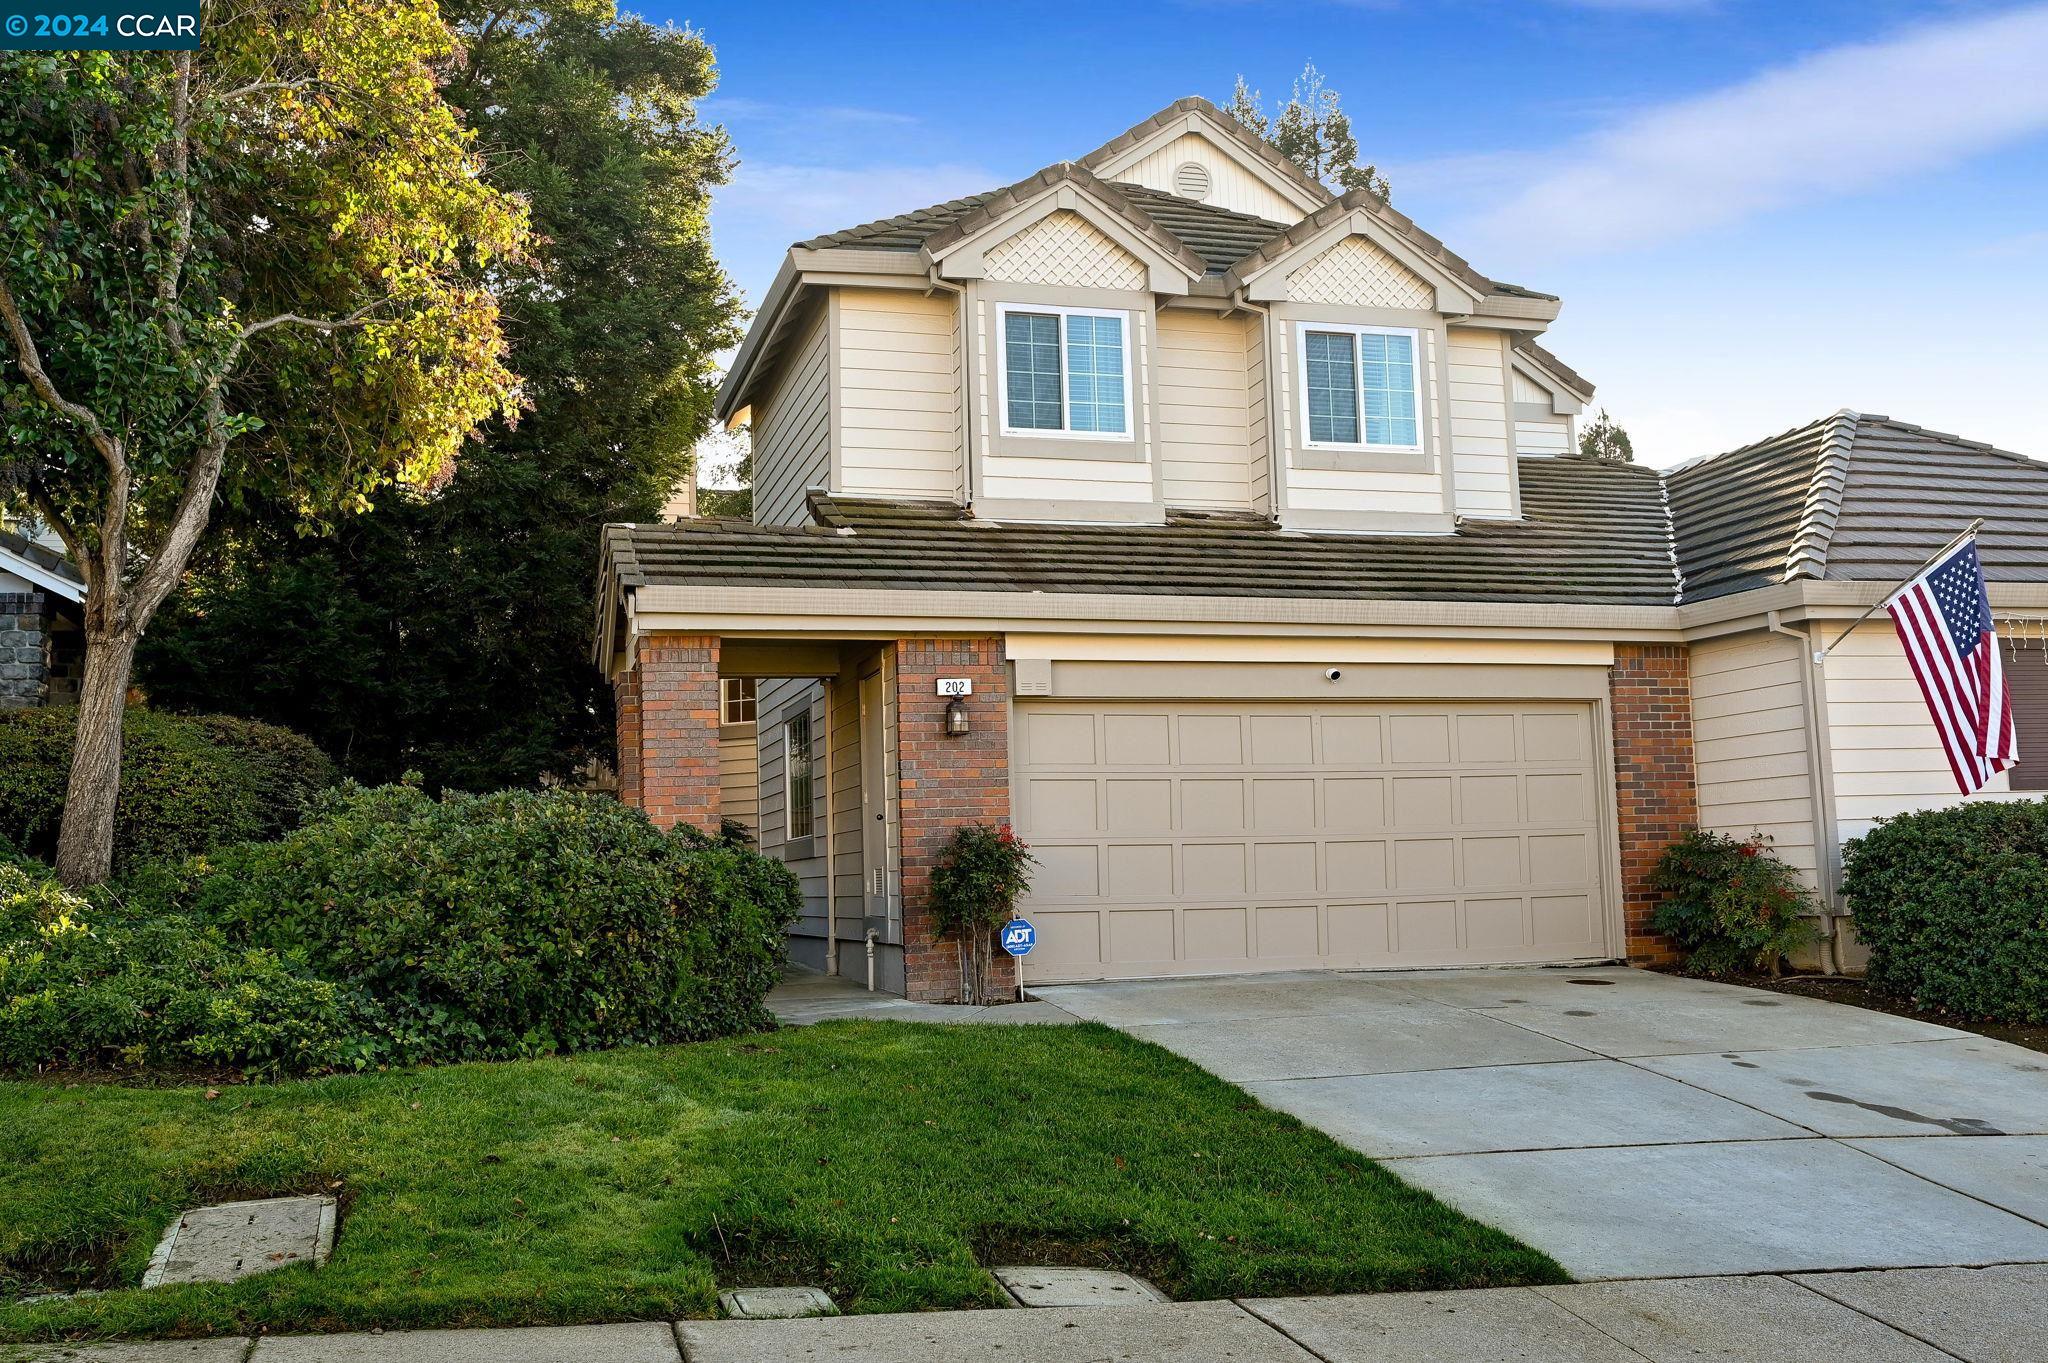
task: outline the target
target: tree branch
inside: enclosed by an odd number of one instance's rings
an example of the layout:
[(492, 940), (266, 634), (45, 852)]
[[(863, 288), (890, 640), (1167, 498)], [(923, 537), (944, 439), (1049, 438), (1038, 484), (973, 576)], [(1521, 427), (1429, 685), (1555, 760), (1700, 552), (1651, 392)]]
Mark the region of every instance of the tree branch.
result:
[(340, 319), (312, 318), (293, 313), (284, 313), (244, 326), (239, 337), (243, 342), (262, 332), (281, 325), (296, 325), (323, 332), (329, 332), (364, 325), (374, 319), (369, 315), (389, 299), (379, 299)]
[(185, 351), (184, 329), (174, 307), (192, 242), (194, 212), (190, 180), (190, 144), (191, 88), (193, 68), (191, 52), (178, 52), (175, 58), (176, 79), (173, 95), (170, 170), (175, 188), (176, 208), (170, 260), (159, 275), (155, 292), (157, 305), (171, 343), (181, 356)]
[(178, 584), (211, 516), (211, 502), (223, 467), (229, 434), (226, 427), (225, 403), (217, 384), (208, 390), (205, 420), (206, 437), (187, 470), (184, 489), (163, 540), (134, 585), (128, 601), (128, 620), (137, 630), (145, 628), (160, 605)]
[(63, 397), (44, 368), (40, 355), (22, 317), (13, 294), (4, 279), (0, 279), (0, 314), (16, 352), (16, 361), (32, 388), (48, 405), (80, 426), (101, 453), (111, 472), (118, 476), (126, 476), (126, 463), (119, 439), (109, 433), (90, 409)]
[(92, 588), (93, 568), (83, 540), (56, 507), (54, 502), (38, 482), (31, 481), (27, 489), (30, 501), (40, 519), (53, 529), (65, 545), (67, 553), (85, 580), (88, 591)]

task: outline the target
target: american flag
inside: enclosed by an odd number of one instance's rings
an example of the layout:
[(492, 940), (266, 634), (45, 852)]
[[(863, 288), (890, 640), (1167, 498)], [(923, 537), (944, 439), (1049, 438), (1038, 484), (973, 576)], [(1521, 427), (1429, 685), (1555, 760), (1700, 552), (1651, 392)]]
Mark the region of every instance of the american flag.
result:
[(1993, 776), (2015, 765), (2018, 755), (2012, 708), (1998, 650), (1992, 613), (1974, 537), (1947, 553), (1904, 587), (1886, 604), (1929, 710), (1960, 791), (1966, 795), (1981, 789)]

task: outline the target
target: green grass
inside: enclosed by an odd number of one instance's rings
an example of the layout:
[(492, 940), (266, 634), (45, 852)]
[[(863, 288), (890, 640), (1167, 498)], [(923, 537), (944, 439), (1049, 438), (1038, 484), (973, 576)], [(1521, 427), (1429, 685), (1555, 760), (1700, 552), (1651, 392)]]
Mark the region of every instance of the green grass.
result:
[[(715, 1314), (719, 1286), (815, 1281), (855, 1312), (997, 1305), (1003, 1300), (984, 1265), (1009, 1261), (1117, 1264), (1150, 1275), (1178, 1298), (1467, 1287), (1565, 1280), (1552, 1260), (1404, 1185), (1372, 1163), (1170, 1054), (1102, 1027), (954, 1027), (854, 1021), (690, 1046), (222, 1089), (0, 1084), (0, 1301), (37, 1281), (81, 1281), (127, 1289), (55, 1304), (0, 1306), (0, 1339), (575, 1322)], [(132, 1290), (174, 1210), (211, 1199), (330, 1189), (344, 1197), (337, 1251), (325, 1270), (293, 1267), (234, 1284)]]

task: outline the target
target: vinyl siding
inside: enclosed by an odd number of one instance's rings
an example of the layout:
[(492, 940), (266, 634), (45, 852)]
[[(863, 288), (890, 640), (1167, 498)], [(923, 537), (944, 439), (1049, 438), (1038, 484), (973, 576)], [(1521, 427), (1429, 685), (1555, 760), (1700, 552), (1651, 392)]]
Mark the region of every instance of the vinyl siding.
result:
[(1140, 185), (1170, 193), (1178, 193), (1174, 178), (1179, 167), (1190, 161), (1201, 165), (1209, 172), (1211, 190), (1203, 202), (1283, 223), (1293, 223), (1303, 216), (1302, 212), (1248, 171), (1238, 161), (1199, 133), (1184, 134), (1142, 159), (1104, 175), (1107, 179)]
[(835, 292), (832, 333), (838, 424), (836, 490), (853, 497), (899, 497), (958, 500), (964, 488), (958, 301), (950, 295), (927, 296), (912, 291), (848, 288)]
[(1250, 487), (1253, 509), (1269, 514), (1273, 508), (1273, 465), (1271, 435), (1271, 388), (1266, 357), (1266, 330), (1255, 317), (1245, 331), (1246, 396), (1250, 455)]
[(722, 817), (740, 822), (759, 835), (759, 782), (755, 724), (736, 724), (722, 727), (720, 742), (720, 796)]
[(1509, 447), (1509, 426), (1507, 369), (1502, 337), (1497, 331), (1449, 330), (1450, 443), (1454, 465), (1454, 485), (1458, 513), (1474, 517), (1508, 518), (1516, 515), (1513, 452)]
[(1806, 704), (1799, 670), (1806, 666), (1801, 644), (1783, 636), (1760, 632), (1693, 645), (1690, 658), (1697, 788), (1701, 826), (1731, 836), (1767, 835), (1774, 853), (1799, 870), (1813, 883), (1817, 864)]
[[(1836, 820), (1843, 842), (1868, 832), (1878, 818), (1962, 803), (1923, 698), (1889, 620), (1859, 628), (1831, 652), (1824, 667)], [(2012, 793), (2007, 775), (2001, 773), (1970, 801), (2034, 798), (2033, 793)]]
[(821, 309), (811, 320), (770, 392), (754, 404), (753, 443), (755, 489), (754, 518), (758, 524), (793, 525), (807, 522), (805, 490), (829, 485), (831, 439), (827, 312)]
[[(785, 862), (798, 879), (805, 902), (800, 918), (790, 929), (792, 957), (804, 964), (821, 968), (824, 959), (825, 905), (825, 869), (823, 857), (823, 776), (824, 692), (820, 682), (803, 679), (762, 680), (758, 698), (759, 846), (764, 854)], [(788, 853), (783, 725), (804, 707), (810, 708), (813, 739), (815, 822), (811, 856), (791, 858)]]
[(1158, 384), (1159, 408), (1159, 449), (1166, 501), (1169, 506), (1246, 509), (1254, 505), (1247, 335), (1256, 325), (1251, 319), (1226, 319), (1202, 311), (1172, 309), (1159, 313)]
[(1574, 452), (1572, 417), (1554, 413), (1552, 394), (1520, 371), (1512, 371), (1511, 400), (1515, 406), (1515, 447), (1518, 454), (1552, 456)]

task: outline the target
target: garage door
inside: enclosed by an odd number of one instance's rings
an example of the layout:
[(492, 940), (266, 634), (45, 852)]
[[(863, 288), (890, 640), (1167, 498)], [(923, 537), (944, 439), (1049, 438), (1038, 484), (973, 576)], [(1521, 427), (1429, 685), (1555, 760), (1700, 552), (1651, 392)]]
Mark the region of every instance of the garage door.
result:
[(1026, 977), (1039, 982), (1312, 967), (1406, 967), (1583, 960), (1608, 956), (1593, 711), (1587, 704), (1407, 704), (1267, 705), (1020, 702), (1016, 708), (1016, 802), (1019, 830), (1040, 861), (1025, 908), (1041, 931)]

